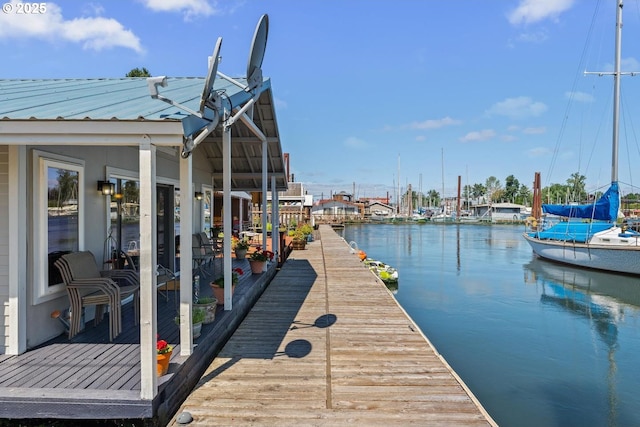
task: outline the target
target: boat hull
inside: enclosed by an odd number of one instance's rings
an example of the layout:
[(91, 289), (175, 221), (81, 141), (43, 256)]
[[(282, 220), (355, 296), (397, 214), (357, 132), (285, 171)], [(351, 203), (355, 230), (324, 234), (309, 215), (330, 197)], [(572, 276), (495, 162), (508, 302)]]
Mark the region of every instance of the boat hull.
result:
[(566, 241), (546, 240), (541, 240), (524, 233), (524, 238), (530, 245), (535, 254), (546, 259), (558, 262), (586, 268), (636, 275), (640, 275), (640, 246), (616, 246), (600, 245), (589, 243), (578, 243)]

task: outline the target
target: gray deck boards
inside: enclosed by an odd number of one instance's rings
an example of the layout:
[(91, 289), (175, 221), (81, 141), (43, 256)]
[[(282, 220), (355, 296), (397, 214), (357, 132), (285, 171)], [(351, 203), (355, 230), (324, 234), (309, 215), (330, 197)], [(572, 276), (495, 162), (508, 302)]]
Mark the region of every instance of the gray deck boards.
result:
[[(327, 226), (321, 226), (320, 239), (307, 246), (307, 250), (294, 252), (227, 343), (210, 365), (176, 415), (184, 411), (191, 413), (194, 426), (265, 425), (291, 426), (308, 425), (350, 425), (385, 426), (396, 425), (489, 426), (495, 424), (471, 393), (401, 308), (387, 289), (362, 265), (343, 240)], [(175, 417), (170, 424), (177, 427)]]
[[(171, 361), (170, 375), (162, 377), (158, 397), (153, 401), (140, 399), (140, 328), (134, 325), (133, 308), (130, 304), (123, 308), (123, 332), (112, 342), (108, 341), (108, 319), (94, 327), (92, 322), (88, 323), (84, 331), (71, 340), (64, 334), (19, 356), (0, 355), (0, 418), (22, 419), (43, 418), (66, 419), (103, 419), (150, 418), (157, 415), (159, 407), (165, 406), (165, 410), (175, 410), (188, 393), (189, 376), (203, 371), (248, 311), (276, 271), (275, 264), (265, 275), (251, 275), (248, 261), (234, 261), (234, 266), (239, 266), (249, 273), (242, 276), (234, 294), (234, 310), (225, 312), (219, 307), (214, 324), (204, 325), (201, 337), (196, 340), (198, 346), (191, 359), (179, 356), (179, 351), (175, 351)], [(158, 296), (158, 330), (160, 335), (172, 344), (178, 343), (178, 327), (174, 321), (177, 306), (174, 302), (177, 292), (168, 291), (168, 301), (162, 296)], [(211, 295), (209, 277), (201, 281), (201, 296)], [(209, 268), (221, 271), (222, 258)]]

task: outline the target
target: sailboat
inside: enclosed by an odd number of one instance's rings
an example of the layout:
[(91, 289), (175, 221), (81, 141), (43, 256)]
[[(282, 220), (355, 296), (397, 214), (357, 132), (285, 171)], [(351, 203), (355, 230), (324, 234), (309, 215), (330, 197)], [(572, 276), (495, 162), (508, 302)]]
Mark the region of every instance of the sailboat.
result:
[(567, 219), (543, 230), (524, 233), (524, 237), (538, 256), (558, 262), (589, 268), (629, 274), (640, 275), (640, 233), (617, 225), (620, 202), (618, 179), (618, 148), (620, 93), (620, 76), (633, 73), (620, 73), (621, 52), (622, 18), (623, 0), (617, 0), (614, 72), (598, 74), (612, 74), (614, 82), (612, 160), (611, 183), (608, 190), (594, 203), (583, 205), (558, 205), (542, 204), (543, 213), (555, 215)]

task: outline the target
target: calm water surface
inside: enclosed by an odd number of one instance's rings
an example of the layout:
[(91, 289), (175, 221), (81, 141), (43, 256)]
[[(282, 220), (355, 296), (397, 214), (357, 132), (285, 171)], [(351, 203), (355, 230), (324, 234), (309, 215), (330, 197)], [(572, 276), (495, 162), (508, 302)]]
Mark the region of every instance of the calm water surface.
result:
[(469, 387), (501, 427), (563, 427), (640, 426), (640, 279), (567, 267), (536, 259), (522, 236), (523, 226), (452, 225), (420, 224), (390, 225), (348, 226), (343, 233), (346, 242), (353, 241), (370, 256), (398, 268), (400, 280), (395, 297)]

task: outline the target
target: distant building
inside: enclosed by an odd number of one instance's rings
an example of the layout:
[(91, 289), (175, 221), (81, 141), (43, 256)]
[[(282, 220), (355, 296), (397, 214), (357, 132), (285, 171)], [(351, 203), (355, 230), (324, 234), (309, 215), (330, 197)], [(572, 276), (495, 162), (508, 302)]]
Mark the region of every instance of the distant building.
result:
[(366, 214), (373, 219), (380, 219), (388, 217), (394, 213), (394, 208), (387, 204), (380, 202), (376, 201), (369, 204), (366, 210)]
[(311, 213), (314, 223), (341, 222), (345, 220), (353, 220), (360, 219), (361, 217), (359, 204), (351, 202), (332, 199), (330, 200), (322, 200), (315, 204), (311, 209)]
[(480, 217), (491, 218), (491, 222), (502, 221), (519, 221), (522, 219), (522, 215), (526, 212), (526, 206), (512, 203), (494, 203), (492, 204), (488, 204), (476, 205), (471, 207), (474, 215)]

